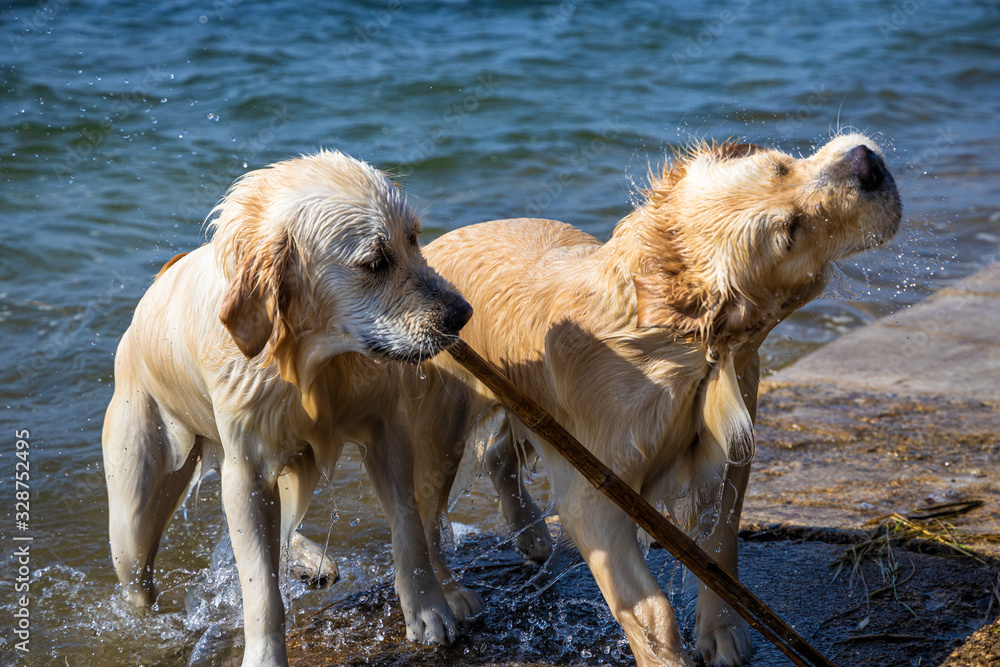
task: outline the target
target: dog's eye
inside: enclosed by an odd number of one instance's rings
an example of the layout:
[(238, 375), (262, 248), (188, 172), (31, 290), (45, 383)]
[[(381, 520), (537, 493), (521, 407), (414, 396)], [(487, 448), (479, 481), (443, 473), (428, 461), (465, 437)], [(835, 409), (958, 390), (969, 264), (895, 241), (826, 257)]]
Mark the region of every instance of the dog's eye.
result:
[(365, 271), (373, 275), (380, 275), (385, 273), (391, 269), (393, 265), (393, 260), (390, 252), (385, 246), (381, 246), (367, 259), (362, 261), (360, 265)]
[(391, 267), (391, 263), (387, 255), (381, 254), (379, 256), (365, 264), (364, 268), (371, 274), (381, 274), (385, 272)]
[(786, 230), (786, 251), (790, 251), (795, 243), (797, 237), (801, 232), (804, 227), (804, 221), (803, 216), (796, 214), (789, 219)]

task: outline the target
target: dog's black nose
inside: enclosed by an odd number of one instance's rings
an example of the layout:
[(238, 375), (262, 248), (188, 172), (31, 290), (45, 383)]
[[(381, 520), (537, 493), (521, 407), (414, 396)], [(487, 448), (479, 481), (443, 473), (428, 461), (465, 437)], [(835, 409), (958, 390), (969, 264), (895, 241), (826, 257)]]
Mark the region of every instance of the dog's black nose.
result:
[(462, 329), (472, 316), (473, 310), (470, 304), (464, 298), (458, 297), (450, 303), (442, 320), (441, 325), (447, 334), (456, 334)]
[(863, 190), (868, 191), (878, 188), (885, 181), (885, 168), (880, 158), (870, 149), (864, 145), (858, 145), (849, 152), (850, 167)]

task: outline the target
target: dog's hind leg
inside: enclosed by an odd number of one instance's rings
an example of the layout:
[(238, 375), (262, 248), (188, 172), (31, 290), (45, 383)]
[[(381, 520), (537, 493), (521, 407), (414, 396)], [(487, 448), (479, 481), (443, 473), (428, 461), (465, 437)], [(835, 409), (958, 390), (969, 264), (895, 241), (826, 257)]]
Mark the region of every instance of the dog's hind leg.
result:
[(515, 537), (515, 547), (529, 562), (544, 563), (552, 553), (552, 540), (542, 513), (523, 484), (523, 464), (508, 421), (505, 417), (491, 445), (484, 451), (484, 463), (494, 487), (499, 496), (503, 514)]
[(106, 412), (102, 437), (104, 462), (109, 501), (109, 533), (113, 563), (127, 599), (138, 607), (150, 606), (158, 593), (153, 580), (153, 564), (164, 528), (186, 493), (201, 455), (202, 443), (194, 434), (175, 422), (165, 423), (159, 408), (146, 393), (118, 386)]
[(308, 447), (288, 461), (277, 481), (281, 505), (282, 541), (289, 549), (289, 568), (291, 576), (321, 588), (339, 580), (339, 571), (336, 564), (322, 546), (295, 531), (306, 513), (320, 476), (312, 448)]
[[(467, 620), (483, 610), (483, 601), (477, 593), (462, 585), (449, 568), (443, 549), (442, 534), (451, 490), (465, 451), (468, 432), (468, 416), (471, 411), (467, 403), (457, 398), (450, 404), (451, 411), (427, 409), (410, 415), (412, 431), (420, 436), (413, 441), (414, 479), (417, 504), (427, 543), (429, 559), (455, 618), (459, 620)], [(426, 405), (446, 405), (429, 400)], [(454, 396), (461, 396), (456, 389)]]
[(364, 463), (377, 495), (381, 507), (390, 527), (397, 591), (406, 623), (406, 633), (409, 640), (432, 644), (449, 644), (459, 636), (453, 614), (430, 561), (425, 533), (417, 506), (414, 485), (413, 455), (409, 435), (400, 423), (392, 422), (379, 429), (373, 441), (365, 452)]

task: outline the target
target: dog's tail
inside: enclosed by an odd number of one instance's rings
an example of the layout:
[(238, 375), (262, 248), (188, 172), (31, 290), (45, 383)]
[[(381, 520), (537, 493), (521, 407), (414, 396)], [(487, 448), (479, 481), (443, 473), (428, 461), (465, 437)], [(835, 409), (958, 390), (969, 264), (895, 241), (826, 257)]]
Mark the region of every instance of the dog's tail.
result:
[(154, 281), (159, 278), (176, 263), (183, 258), (189, 253), (184, 252), (176, 255), (166, 262), (156, 275)]

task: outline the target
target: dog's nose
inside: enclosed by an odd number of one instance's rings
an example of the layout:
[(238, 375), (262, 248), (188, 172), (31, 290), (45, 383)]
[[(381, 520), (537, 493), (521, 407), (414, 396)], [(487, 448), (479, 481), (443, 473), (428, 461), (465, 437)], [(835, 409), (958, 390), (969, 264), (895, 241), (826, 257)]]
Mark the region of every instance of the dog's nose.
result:
[(863, 190), (868, 191), (878, 188), (885, 179), (885, 169), (880, 158), (870, 149), (864, 145), (858, 145), (849, 152), (849, 161), (852, 172), (858, 180), (859, 184)]
[(463, 298), (457, 297), (449, 306), (442, 320), (441, 324), (445, 331), (450, 334), (456, 334), (462, 329), (472, 316), (473, 310), (470, 304)]

